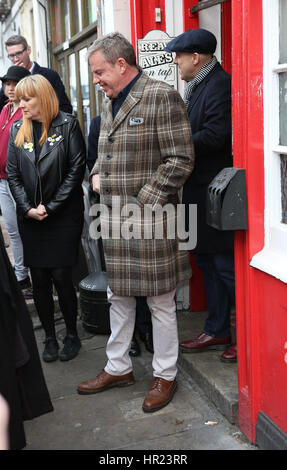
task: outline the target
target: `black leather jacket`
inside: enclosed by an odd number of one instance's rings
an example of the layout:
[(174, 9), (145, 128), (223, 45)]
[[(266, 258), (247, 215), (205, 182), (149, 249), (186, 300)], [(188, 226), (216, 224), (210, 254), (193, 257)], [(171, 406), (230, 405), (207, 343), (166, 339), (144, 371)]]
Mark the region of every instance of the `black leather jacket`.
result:
[(24, 215), (29, 209), (37, 207), (40, 203), (44, 205), (48, 214), (56, 214), (64, 208), (68, 201), (82, 194), (82, 183), (84, 176), (86, 164), (86, 153), (85, 142), (78, 121), (74, 116), (60, 111), (58, 115), (52, 122), (48, 134), (48, 139), (43, 145), (36, 163), (35, 158), (34, 143), (25, 143), (20, 149), (14, 144), (15, 138), (22, 122), (21, 120), (14, 123), (10, 132), (7, 159), (7, 170), (9, 186), (17, 205), (17, 214)]

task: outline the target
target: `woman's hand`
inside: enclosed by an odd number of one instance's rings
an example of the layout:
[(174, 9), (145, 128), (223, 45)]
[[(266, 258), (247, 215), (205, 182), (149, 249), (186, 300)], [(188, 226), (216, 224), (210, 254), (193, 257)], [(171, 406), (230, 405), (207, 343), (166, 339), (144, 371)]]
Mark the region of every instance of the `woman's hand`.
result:
[(27, 210), (26, 216), (32, 218), (37, 219), (35, 220), (41, 221), (45, 219), (48, 215), (46, 211), (45, 206), (41, 204), (39, 204), (37, 208), (31, 208), (28, 212)]
[(9, 416), (10, 414), (8, 404), (2, 395), (0, 395), (0, 450), (8, 450), (9, 448), (9, 432), (8, 427), (9, 429)]
[(100, 192), (100, 179), (98, 174), (94, 174), (92, 177), (92, 185), (93, 191), (99, 194)]

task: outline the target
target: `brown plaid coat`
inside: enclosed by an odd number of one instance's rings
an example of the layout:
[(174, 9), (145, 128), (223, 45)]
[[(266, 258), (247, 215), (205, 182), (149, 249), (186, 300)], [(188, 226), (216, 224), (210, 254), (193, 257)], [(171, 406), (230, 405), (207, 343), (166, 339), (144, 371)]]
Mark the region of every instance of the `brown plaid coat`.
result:
[[(136, 82), (113, 121), (111, 100), (106, 100), (103, 107), (97, 160), (91, 174), (99, 173), (102, 209), (101, 214), (101, 225), (109, 287), (115, 294), (123, 296), (151, 296), (158, 295), (171, 291), (181, 281), (190, 277), (191, 271), (187, 252), (178, 250), (178, 240), (176, 236), (170, 239), (168, 227), (176, 227), (176, 206), (179, 202), (178, 192), (193, 169), (194, 157), (191, 130), (184, 104), (178, 92), (165, 83), (153, 80), (143, 74)], [(168, 216), (158, 217), (152, 209), (159, 208), (170, 203)], [(162, 226), (162, 233), (157, 231)]]

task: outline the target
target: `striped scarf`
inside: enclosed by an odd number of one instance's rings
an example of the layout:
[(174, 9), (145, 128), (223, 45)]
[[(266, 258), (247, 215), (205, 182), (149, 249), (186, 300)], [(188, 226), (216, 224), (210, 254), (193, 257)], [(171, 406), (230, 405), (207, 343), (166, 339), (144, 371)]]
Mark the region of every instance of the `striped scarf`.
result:
[(183, 100), (184, 100), (186, 107), (187, 108), (188, 108), (191, 97), (195, 89), (204, 79), (211, 71), (215, 66), (217, 63), (217, 58), (214, 56), (211, 60), (202, 66), (196, 75), (191, 81), (187, 82), (184, 92)]

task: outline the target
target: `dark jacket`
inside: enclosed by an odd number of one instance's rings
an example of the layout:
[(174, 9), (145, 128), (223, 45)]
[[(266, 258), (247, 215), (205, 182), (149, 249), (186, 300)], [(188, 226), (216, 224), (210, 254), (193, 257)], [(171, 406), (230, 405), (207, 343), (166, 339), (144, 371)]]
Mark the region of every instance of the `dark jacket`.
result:
[(61, 112), (52, 122), (48, 135), (48, 140), (43, 145), (39, 156), (36, 162), (34, 147), (25, 144), (20, 148), (16, 147), (14, 141), (22, 122), (21, 120), (16, 122), (11, 129), (7, 157), (7, 167), (8, 181), (15, 200), (17, 204), (17, 215), (23, 215), (33, 207), (37, 207), (40, 203), (44, 204), (48, 214), (56, 214), (64, 207), (65, 203), (75, 195), (76, 199), (82, 191), (82, 182), (85, 171), (86, 160), (84, 139), (77, 119), (72, 115)]
[(192, 173), (184, 185), (183, 194), (183, 202), (187, 204), (197, 204), (197, 245), (194, 251), (200, 253), (224, 252), (233, 250), (233, 232), (225, 232), (214, 229), (206, 224), (206, 195), (208, 185), (221, 169), (232, 166), (232, 137), (231, 114), (231, 78), (218, 63), (202, 82), (196, 88), (191, 98), (188, 109), (188, 113), (192, 131), (195, 154), (195, 165)]
[(0, 351), (0, 392), (8, 402), (10, 414), (9, 427), (9, 444), (11, 450), (22, 449), (26, 444), (23, 421), (32, 419), (45, 413), (51, 412), (53, 408), (43, 373), (33, 329), (33, 325), (27, 307), (5, 249), (1, 229), (0, 232)]
[[(58, 97), (60, 110), (64, 112), (71, 113), (73, 109), (68, 97), (66, 93), (64, 85), (58, 73), (50, 68), (42, 67), (37, 63), (35, 61), (34, 65), (33, 74), (39, 74), (43, 76), (50, 82), (54, 89)], [(0, 113), (7, 99), (4, 94), (3, 86), (0, 91)]]
[(89, 171), (91, 171), (93, 167), (98, 156), (98, 143), (100, 131), (101, 121), (101, 116), (99, 115), (97, 116), (91, 120), (89, 133), (88, 140), (87, 164)]

